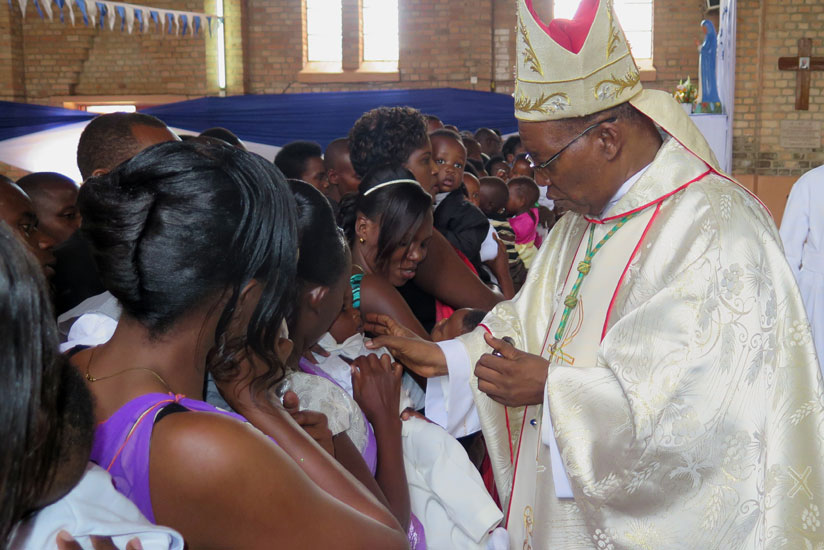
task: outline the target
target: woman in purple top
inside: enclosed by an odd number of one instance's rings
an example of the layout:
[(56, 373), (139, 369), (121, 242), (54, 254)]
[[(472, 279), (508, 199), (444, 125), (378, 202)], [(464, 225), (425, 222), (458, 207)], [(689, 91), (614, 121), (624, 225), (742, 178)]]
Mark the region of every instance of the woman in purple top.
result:
[[(267, 390), (283, 376), (283, 362), (292, 348), (282, 329), (285, 314), (293, 302), (296, 262), (295, 204), (281, 174), (266, 160), (238, 149), (189, 141), (166, 143), (149, 148), (109, 174), (88, 180), (81, 190), (78, 203), (84, 219), (81, 231), (91, 245), (103, 283), (122, 305), (122, 315), (112, 338), (106, 344), (77, 352), (70, 360), (84, 375), (95, 400), (95, 416), (98, 423), (92, 458), (113, 474), (117, 489), (133, 500), (153, 521), (176, 528), (191, 548), (406, 548), (406, 536), (393, 515), (296, 424), (288, 410), (266, 402)], [(200, 401), (207, 369), (228, 390), (224, 395), (239, 415), (224, 414)]]
[[(297, 267), (297, 305), (289, 320), (289, 334), (294, 343), (294, 350), (289, 362), (291, 368), (331, 379), (316, 369), (305, 359), (299, 361), (301, 354), (313, 347), (343, 310), (345, 293), (349, 291), (350, 255), (344, 234), (338, 229), (329, 203), (317, 189), (302, 181), (290, 179), (289, 183), (297, 202), (298, 220), (299, 259)], [(357, 385), (355, 395), (369, 395), (372, 399), (357, 400), (366, 418), (369, 439), (362, 456), (344, 431), (333, 437), (336, 459), (387, 505), (408, 533), (414, 549), (425, 549), (423, 530), (416, 518), (410, 517), (410, 503), (402, 452), (399, 404), (401, 367), (373, 361), (363, 365), (362, 375), (352, 381)]]

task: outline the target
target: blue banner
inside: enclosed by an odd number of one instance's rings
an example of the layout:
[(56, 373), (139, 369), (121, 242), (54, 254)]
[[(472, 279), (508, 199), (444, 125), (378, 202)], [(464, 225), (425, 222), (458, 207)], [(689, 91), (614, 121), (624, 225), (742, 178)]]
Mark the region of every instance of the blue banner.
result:
[(116, 11), (121, 20), (121, 28), (120, 26), (121, 33), (125, 28), (125, 23), (126, 15), (125, 8), (121, 6), (116, 6)]

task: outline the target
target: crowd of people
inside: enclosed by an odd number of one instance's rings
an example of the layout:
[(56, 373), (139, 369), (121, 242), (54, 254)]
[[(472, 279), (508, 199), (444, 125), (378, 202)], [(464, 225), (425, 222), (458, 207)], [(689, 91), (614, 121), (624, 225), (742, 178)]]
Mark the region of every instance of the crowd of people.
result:
[(529, 0), (519, 0), (519, 57), (514, 105), (520, 134), (504, 137), (491, 128), (461, 129), (408, 107), (380, 107), (365, 113), (325, 149), (307, 140), (284, 145), (273, 160), (254, 155), (230, 130), (215, 127), (196, 136), (177, 136), (158, 118), (136, 113), (100, 115), (87, 125), (76, 148), (82, 186), (54, 172), (0, 180), (0, 379), (0, 437), (6, 443), (0, 464), (0, 546), (15, 549), (167, 550), (228, 548), (597, 549), (638, 548), (812, 549), (824, 546), (824, 386), (804, 303), (792, 273), (799, 268), (803, 286), (814, 287), (814, 245), (793, 248), (789, 267), (774, 222), (756, 198), (723, 173), (705, 139), (670, 95), (645, 89), (609, 2), (585, 0), (572, 20), (541, 21)]
[[(447, 430), (425, 415), (445, 408), (421, 376), (403, 368), (386, 349), (368, 350), (364, 318), (372, 313), (392, 316), (401, 332), (440, 342), (474, 330), (494, 304), (512, 297), (523, 282), (529, 255), (554, 223), (553, 211), (538, 203), (538, 187), (528, 175), (509, 179), (510, 165), (524, 156), (517, 134), (503, 141), (497, 132), (483, 128), (474, 133), (444, 129), (442, 122), (408, 107), (379, 108), (365, 113), (346, 136), (331, 142), (324, 153), (316, 143), (297, 141), (283, 146), (273, 161), (250, 153), (228, 129), (212, 129), (197, 136), (177, 136), (154, 116), (120, 113), (101, 115), (88, 124), (77, 147), (83, 186), (58, 173), (40, 172), (0, 183), (4, 278), (4, 320), (10, 368), (3, 375), (27, 381), (14, 389), (20, 409), (10, 411), (8, 467), (3, 471), (7, 502), (0, 537), (9, 548), (85, 547), (204, 548), (268, 548), (273, 536), (289, 547), (418, 548), (494, 548), (502, 515), (479, 431)], [(306, 530), (299, 517), (323, 517), (324, 529)], [(488, 185), (496, 186), (494, 207), (485, 209)], [(526, 181), (536, 192), (525, 197), (521, 190)], [(20, 456), (28, 456), (31, 468), (20, 468)]]

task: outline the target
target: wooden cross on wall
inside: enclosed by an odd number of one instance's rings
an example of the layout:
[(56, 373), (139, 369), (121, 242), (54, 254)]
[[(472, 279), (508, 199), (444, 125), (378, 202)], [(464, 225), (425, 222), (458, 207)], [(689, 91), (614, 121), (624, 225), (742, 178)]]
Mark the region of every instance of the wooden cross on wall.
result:
[(796, 94), (795, 110), (809, 110), (809, 97), (811, 78), (811, 71), (824, 71), (824, 57), (812, 57), (812, 40), (808, 38), (802, 38), (798, 40), (798, 56), (794, 57), (785, 57), (779, 58), (779, 69), (789, 71), (797, 71)]

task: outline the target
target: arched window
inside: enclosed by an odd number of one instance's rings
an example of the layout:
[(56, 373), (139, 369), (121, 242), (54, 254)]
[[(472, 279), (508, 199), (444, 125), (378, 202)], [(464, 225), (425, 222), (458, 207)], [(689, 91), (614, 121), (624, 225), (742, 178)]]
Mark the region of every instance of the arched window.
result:
[[(645, 60), (652, 59), (653, 0), (614, 0), (614, 8), (631, 48), (632, 53), (636, 60)], [(581, 0), (554, 0), (554, 17), (559, 18), (572, 18)]]

